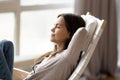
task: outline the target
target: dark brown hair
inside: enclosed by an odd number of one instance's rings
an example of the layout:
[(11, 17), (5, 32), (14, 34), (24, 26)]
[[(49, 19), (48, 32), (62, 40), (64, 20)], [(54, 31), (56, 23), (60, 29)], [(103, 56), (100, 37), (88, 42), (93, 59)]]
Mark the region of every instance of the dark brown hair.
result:
[(66, 14), (62, 14), (58, 15), (58, 19), (61, 15), (64, 19), (65, 23), (65, 24), (67, 28), (68, 32), (70, 32), (70, 38), (66, 43), (64, 49), (66, 49), (67, 48), (70, 41), (73, 35), (77, 29), (81, 27), (85, 27), (85, 23), (86, 24), (82, 17), (78, 15), (70, 13), (64, 13)]
[[(76, 30), (81, 27), (85, 27), (85, 22), (81, 16), (70, 13), (64, 13), (66, 14), (62, 14), (58, 15), (58, 18), (62, 16), (64, 18), (65, 24), (67, 28), (68, 32), (70, 32), (70, 37), (65, 44), (65, 47), (62, 49), (67, 49), (69, 43)], [(41, 58), (42, 60), (43, 58), (48, 56), (49, 57), (56, 55), (58, 52), (56, 50), (56, 44), (54, 50), (46, 53), (42, 55), (35, 59), (35, 64), (40, 62)]]

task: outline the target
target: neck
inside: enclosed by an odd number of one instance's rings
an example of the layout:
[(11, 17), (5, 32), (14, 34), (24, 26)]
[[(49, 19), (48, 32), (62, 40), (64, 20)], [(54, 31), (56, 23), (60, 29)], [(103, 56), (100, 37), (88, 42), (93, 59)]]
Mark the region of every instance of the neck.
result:
[(56, 47), (56, 51), (59, 52), (63, 50), (64, 50), (64, 44), (57, 44)]

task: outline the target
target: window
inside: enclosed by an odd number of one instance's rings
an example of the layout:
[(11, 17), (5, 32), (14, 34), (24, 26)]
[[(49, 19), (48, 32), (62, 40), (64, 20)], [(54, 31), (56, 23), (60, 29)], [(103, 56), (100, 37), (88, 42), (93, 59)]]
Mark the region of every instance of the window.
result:
[(4, 39), (8, 39), (13, 41), (14, 39), (14, 29), (15, 25), (13, 24), (15, 24), (14, 13), (0, 13), (0, 40)]
[(56, 0), (21, 0), (21, 5), (27, 6), (30, 5), (39, 5), (52, 4), (62, 4), (60, 3), (64, 4), (68, 4), (69, 2), (69, 4), (73, 3), (73, 0), (58, 0), (60, 1)]
[(8, 39), (13, 41), (15, 45), (15, 54), (20, 56), (23, 55), (30, 55), (37, 56), (44, 52), (49, 50), (49, 49), (53, 48), (53, 45), (51, 45), (52, 43), (51, 44), (49, 40), (50, 36), (50, 31), (51, 27), (53, 27), (52, 25), (58, 14), (62, 13), (66, 13), (70, 12), (73, 13), (74, 0), (0, 0), (0, 29), (0, 36), (2, 36), (1, 39)]

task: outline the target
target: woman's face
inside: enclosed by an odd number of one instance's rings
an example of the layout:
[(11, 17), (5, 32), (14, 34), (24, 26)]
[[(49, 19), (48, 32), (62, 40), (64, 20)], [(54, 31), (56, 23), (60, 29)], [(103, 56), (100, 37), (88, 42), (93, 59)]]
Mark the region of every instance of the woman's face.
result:
[(64, 44), (69, 38), (69, 33), (66, 27), (64, 19), (62, 16), (60, 16), (57, 21), (55, 25), (51, 30), (52, 34), (51, 35), (51, 42), (53, 42), (57, 44)]

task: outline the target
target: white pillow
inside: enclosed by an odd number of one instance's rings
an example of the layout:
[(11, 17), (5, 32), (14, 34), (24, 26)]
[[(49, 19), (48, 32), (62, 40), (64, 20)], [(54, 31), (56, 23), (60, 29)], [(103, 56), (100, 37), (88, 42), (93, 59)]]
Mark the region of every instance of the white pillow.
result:
[(89, 44), (91, 40), (92, 39), (97, 27), (97, 21), (95, 17), (91, 15), (81, 15), (81, 17), (85, 20), (86, 24), (85, 28), (88, 32), (89, 35), (87, 39), (87, 42), (84, 46), (84, 51), (86, 51), (86, 49), (87, 49)]
[(81, 15), (81, 17), (85, 20), (86, 24), (85, 28), (87, 28), (85, 29), (89, 31), (90, 27), (96, 27), (97, 25), (97, 21), (95, 17), (91, 15)]

